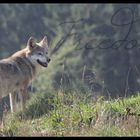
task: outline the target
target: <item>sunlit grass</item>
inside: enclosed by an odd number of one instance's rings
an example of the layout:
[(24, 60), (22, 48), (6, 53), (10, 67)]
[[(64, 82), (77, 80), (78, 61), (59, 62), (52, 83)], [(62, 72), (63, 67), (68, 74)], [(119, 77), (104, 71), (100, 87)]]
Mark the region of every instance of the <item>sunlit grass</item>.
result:
[[(89, 94), (83, 94), (75, 92), (71, 93), (65, 93), (61, 91), (45, 94), (36, 94), (31, 98), (27, 104), (26, 109), (22, 113), (23, 117), (21, 119), (20, 114), (16, 114), (16, 116), (12, 116), (8, 115), (3, 121), (3, 125), (1, 125), (1, 135), (3, 136), (7, 135), (8, 136), (140, 136), (139, 123), (139, 104), (140, 95), (134, 96), (128, 98), (116, 99), (112, 99), (109, 101), (105, 101), (103, 97), (93, 98), (89, 98)], [(127, 112), (126, 108), (130, 108), (128, 109), (136, 115), (131, 115), (124, 119), (123, 120), (124, 116), (127, 116)]]

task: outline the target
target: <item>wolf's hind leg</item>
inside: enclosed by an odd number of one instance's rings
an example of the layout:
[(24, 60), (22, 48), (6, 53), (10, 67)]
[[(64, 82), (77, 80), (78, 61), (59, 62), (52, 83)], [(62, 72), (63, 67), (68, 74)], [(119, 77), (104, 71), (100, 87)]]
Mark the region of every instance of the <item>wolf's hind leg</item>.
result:
[(16, 92), (12, 92), (14, 93), (9, 93), (10, 103), (11, 112), (14, 113), (16, 110)]

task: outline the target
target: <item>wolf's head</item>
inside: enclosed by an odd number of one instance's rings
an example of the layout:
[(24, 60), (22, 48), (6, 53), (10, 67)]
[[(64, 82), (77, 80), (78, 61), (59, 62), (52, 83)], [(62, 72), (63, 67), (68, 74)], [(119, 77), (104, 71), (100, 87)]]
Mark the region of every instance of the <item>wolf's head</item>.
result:
[(36, 64), (39, 64), (44, 67), (47, 67), (49, 62), (50, 62), (49, 54), (49, 50), (48, 46), (47, 37), (45, 36), (39, 43), (35, 43), (35, 42), (33, 38), (34, 37), (30, 37), (27, 43), (27, 50), (28, 50), (26, 54), (27, 58), (31, 59), (29, 60)]

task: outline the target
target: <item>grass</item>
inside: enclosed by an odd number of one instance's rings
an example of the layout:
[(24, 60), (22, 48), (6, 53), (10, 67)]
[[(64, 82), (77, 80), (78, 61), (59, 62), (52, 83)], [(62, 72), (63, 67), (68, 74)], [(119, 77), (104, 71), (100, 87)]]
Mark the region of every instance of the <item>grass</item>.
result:
[(107, 101), (102, 97), (94, 98), (88, 94), (83, 94), (75, 92), (71, 92), (65, 93), (61, 91), (57, 92), (54, 91), (47, 94), (36, 94), (31, 98), (27, 104), (26, 109), (22, 113), (23, 116), (21, 118), (21, 112), (19, 112), (13, 116), (8, 111), (1, 125), (1, 131), (0, 135), (3, 136), (140, 136), (139, 121), (140, 107), (139, 109), (140, 103), (140, 94), (131, 97), (125, 98), (115, 99), (111, 99)]

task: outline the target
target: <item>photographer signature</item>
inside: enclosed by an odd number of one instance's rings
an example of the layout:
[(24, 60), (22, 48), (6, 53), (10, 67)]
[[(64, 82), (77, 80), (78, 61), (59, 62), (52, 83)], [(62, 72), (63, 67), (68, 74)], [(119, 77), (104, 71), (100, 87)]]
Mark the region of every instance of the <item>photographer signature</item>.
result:
[[(85, 43), (84, 45), (86, 49), (93, 49), (97, 48), (104, 49), (112, 48), (113, 49), (117, 49), (121, 47), (122, 46), (126, 49), (131, 49), (140, 46), (138, 43), (139, 42), (135, 39), (129, 40), (128, 38), (130, 35), (133, 28), (134, 24), (140, 20), (140, 19), (135, 19), (134, 17), (135, 13), (133, 9), (128, 7), (124, 7), (119, 9), (112, 15), (111, 20), (111, 25), (115, 27), (119, 27), (120, 29), (120, 30), (127, 26), (128, 30), (123, 39), (118, 39), (120, 40), (113, 41), (113, 39), (104, 39), (98, 43), (97, 44), (97, 45), (93, 47), (92, 41), (93, 43), (95, 39), (91, 39), (86, 42)], [(56, 44), (56, 50), (71, 36), (75, 36), (76, 40), (75, 43), (77, 43), (77, 49), (79, 50), (83, 48), (78, 46), (82, 46), (81, 43), (82, 38), (80, 36), (77, 32), (73, 33), (72, 32), (72, 31), (77, 23), (82, 22), (84, 24), (85, 19), (83, 18), (75, 21), (76, 20), (70, 21), (66, 21), (62, 23), (58, 24), (61, 25), (68, 24), (72, 24), (72, 25), (68, 33), (62, 37), (60, 41)], [(118, 16), (121, 12), (125, 12), (123, 11), (127, 11), (128, 16), (129, 14), (129, 19), (123, 23), (119, 23), (119, 19), (117, 19), (117, 14)]]

